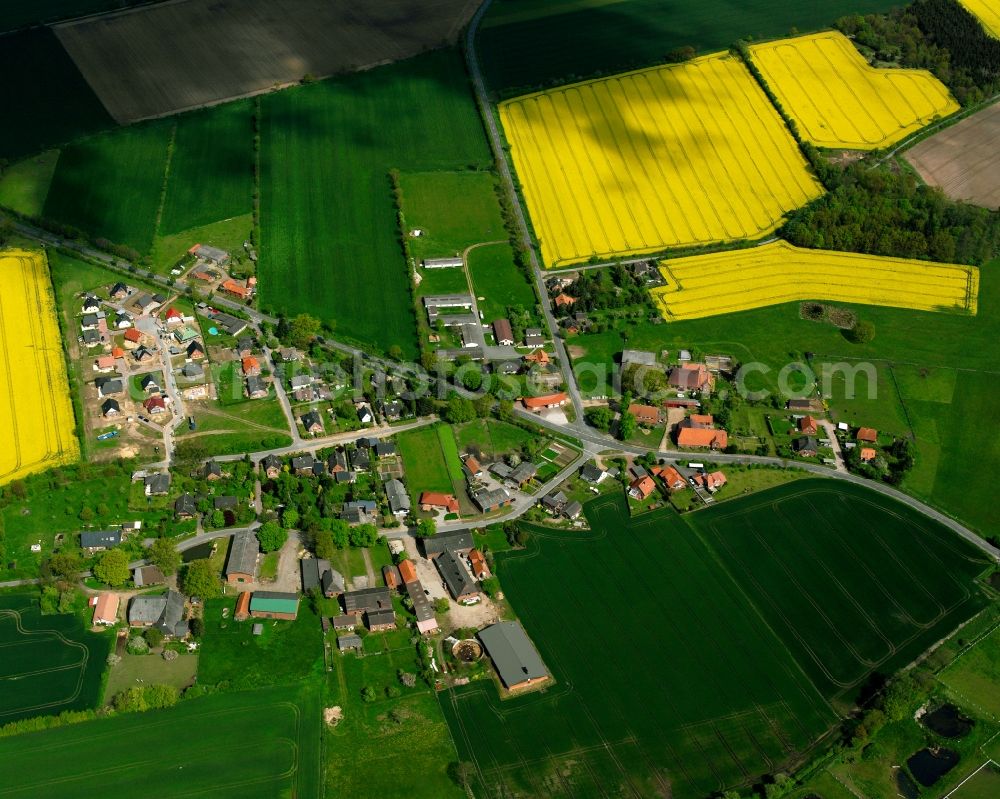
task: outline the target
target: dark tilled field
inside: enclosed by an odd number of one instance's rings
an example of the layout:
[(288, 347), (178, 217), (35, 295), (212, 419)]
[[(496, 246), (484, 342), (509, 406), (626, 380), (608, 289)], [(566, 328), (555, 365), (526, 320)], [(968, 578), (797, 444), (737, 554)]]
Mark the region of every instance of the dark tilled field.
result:
[(114, 118), (123, 123), (217, 102), (300, 81), (305, 75), (324, 76), (399, 60), (453, 41), (478, 4), (475, 0), (382, 0), (376, 3), (359, 3), (354, 0), (191, 0), (59, 25), (57, 35)]

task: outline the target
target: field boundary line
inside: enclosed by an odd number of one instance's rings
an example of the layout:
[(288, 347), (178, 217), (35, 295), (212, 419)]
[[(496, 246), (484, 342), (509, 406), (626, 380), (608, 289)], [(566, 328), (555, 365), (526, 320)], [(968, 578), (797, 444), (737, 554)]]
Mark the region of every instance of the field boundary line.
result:
[(964, 779), (954, 788), (947, 794), (942, 797), (942, 799), (948, 799), (954, 795), (963, 785), (974, 777), (985, 768), (991, 765), (999, 765), (991, 758), (989, 758), (974, 771)]

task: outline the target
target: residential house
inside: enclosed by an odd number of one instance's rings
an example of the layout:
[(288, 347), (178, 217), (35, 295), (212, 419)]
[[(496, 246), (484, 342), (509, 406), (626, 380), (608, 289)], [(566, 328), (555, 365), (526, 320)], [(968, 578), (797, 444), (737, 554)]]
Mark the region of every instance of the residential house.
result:
[(282, 362), (294, 362), (299, 360), (301, 356), (297, 349), (293, 348), (283, 348), (279, 350), (279, 357)]
[(706, 429), (688, 426), (683, 426), (678, 429), (677, 444), (683, 448), (703, 448), (715, 450), (725, 449), (728, 445), (728, 431), (717, 429)]
[(260, 465), (268, 479), (276, 479), (281, 472), (283, 465), (281, 459), (272, 454), (261, 460)]
[(94, 610), (92, 619), (92, 623), (96, 626), (101, 625), (111, 626), (117, 623), (119, 604), (119, 597), (117, 593), (103, 592), (93, 599)]
[(581, 515), (583, 508), (582, 504), (578, 501), (573, 501), (564, 508), (563, 512), (566, 517), (571, 520), (575, 520)]
[(203, 345), (200, 341), (194, 340), (189, 343), (186, 349), (186, 355), (189, 360), (202, 360), (205, 356), (205, 350)]
[(90, 555), (113, 548), (121, 544), (123, 536), (120, 530), (115, 531), (85, 531), (80, 533), (80, 544), (81, 548)]
[(533, 480), (537, 474), (538, 470), (538, 465), (529, 462), (523, 461), (512, 469), (506, 479), (507, 484), (522, 488)]
[(356, 408), (357, 418), (361, 424), (372, 424), (375, 420), (374, 415), (370, 407), (365, 403), (357, 403)]
[(809, 436), (803, 436), (792, 440), (792, 448), (795, 453), (804, 457), (817, 457), (819, 445), (816, 438)]
[(874, 448), (868, 447), (864, 447), (860, 449), (859, 455), (860, 459), (864, 462), (869, 462), (874, 460), (877, 456), (877, 452)]
[(538, 412), (542, 410), (560, 407), (569, 401), (568, 395), (564, 392), (557, 393), (536, 397), (522, 397), (521, 401), (526, 410)]
[(146, 399), (142, 404), (148, 413), (152, 415), (163, 414), (166, 410), (166, 404), (165, 399), (161, 396), (153, 396)]
[(480, 550), (474, 548), (468, 552), (470, 569), (474, 578), (480, 580), (488, 578), (490, 574), (484, 555)]
[(519, 622), (513, 621), (505, 621), (490, 626), (480, 631), (478, 636), (491, 660), (501, 681), (508, 691), (515, 692), (547, 680), (549, 676), (540, 656)]
[(186, 492), (175, 500), (174, 507), (175, 517), (179, 519), (193, 519), (197, 514), (197, 505), (194, 496)]
[(447, 551), (464, 553), (472, 549), (474, 544), (471, 532), (467, 529), (444, 533), (440, 533), (431, 537), (422, 539), (422, 544), (425, 556), (433, 559)]
[(291, 376), (289, 380), (289, 385), (291, 390), (296, 392), (300, 390), (308, 388), (314, 381), (314, 376), (308, 372), (296, 374)]
[(344, 614), (331, 618), (331, 623), (335, 631), (339, 632), (356, 629), (357, 621), (357, 617), (353, 615)]
[(259, 553), (259, 542), (255, 534), (249, 531), (243, 531), (233, 536), (224, 571), (227, 582), (231, 585), (253, 582), (255, 578), (257, 560)]
[(347, 471), (339, 471), (334, 474), (335, 481), (339, 484), (353, 484), (357, 482), (357, 472), (351, 470)]
[(527, 363), (534, 364), (540, 366), (545, 366), (549, 364), (551, 359), (546, 351), (539, 348), (524, 356), (524, 361)]
[(341, 519), (353, 525), (362, 524), (370, 524), (374, 522), (374, 518), (377, 511), (377, 503), (372, 500), (353, 500), (344, 503), (341, 515)]
[(122, 330), (131, 328), (134, 319), (127, 313), (123, 311), (119, 311), (115, 313), (113, 320), (113, 326), (117, 329)]
[(315, 410), (311, 410), (301, 417), (301, 421), (306, 432), (315, 435), (324, 432), (323, 422), (319, 413)]
[(140, 388), (146, 393), (159, 392), (162, 390), (157, 380), (153, 374), (146, 374), (139, 381)]
[(253, 295), (253, 288), (242, 281), (238, 281), (231, 278), (222, 282), (219, 288), (222, 291), (244, 301), (248, 300)]
[(478, 460), (473, 455), (466, 455), (462, 461), (463, 469), (466, 476), (467, 480), (472, 481), (483, 479), (484, 472)]
[(295, 620), (298, 611), (299, 599), (298, 594), (287, 592), (263, 591), (254, 591), (251, 597), (249, 607), (250, 616), (254, 618), (260, 618), (280, 620)]
[(142, 340), (142, 334), (135, 328), (131, 328), (126, 330), (123, 337), (124, 341), (124, 345), (126, 349), (134, 349), (138, 347)]
[(262, 373), (258, 359), (254, 356), (246, 356), (241, 359), (241, 365), (243, 376), (258, 376)]
[(365, 624), (368, 629), (373, 632), (390, 630), (395, 629), (396, 625), (395, 618), (395, 613), (393, 609), (386, 609), (375, 611), (366, 611), (364, 615)]
[(635, 478), (630, 484), (628, 493), (633, 498), (641, 501), (647, 499), (651, 493), (655, 490), (655, 481), (648, 475)]
[(633, 403), (628, 406), (628, 413), (632, 414), (638, 424), (649, 427), (655, 426), (659, 424), (663, 421), (663, 414), (661, 410), (654, 406)]
[(563, 508), (567, 503), (568, 499), (562, 491), (560, 491), (544, 496), (541, 500), (541, 505), (554, 514), (560, 513)]
[(255, 347), (255, 342), (251, 337), (245, 336), (237, 340), (236, 351), (238, 357), (242, 358), (252, 355)]
[(399, 480), (395, 478), (389, 478), (384, 484), (386, 494), (392, 514), (398, 517), (404, 517), (410, 513), (411, 507), (410, 498), (403, 483)]
[(95, 330), (86, 330), (81, 333), (80, 340), (88, 347), (94, 347), (102, 343), (102, 338), (100, 333)]
[(378, 441), (372, 449), (376, 457), (381, 458), (395, 456), (397, 453), (397, 448), (395, 442), (389, 441)]
[(355, 634), (342, 635), (337, 637), (337, 643), (338, 651), (342, 652), (353, 651), (361, 651), (363, 645), (363, 641), (361, 637)]
[(525, 347), (539, 348), (544, 345), (544, 337), (540, 328), (529, 328), (525, 330), (524, 343)]
[(124, 390), (124, 385), (122, 380), (116, 378), (98, 377), (95, 381), (95, 386), (97, 390), (99, 398), (121, 394)]
[(576, 300), (575, 298), (564, 293), (561, 293), (555, 297), (554, 302), (556, 308), (562, 308), (569, 307), (575, 304)]
[(245, 387), (248, 398), (253, 399), (262, 399), (267, 397), (269, 393), (268, 386), (260, 376), (251, 376), (246, 379)]
[(327, 458), (327, 463), (328, 471), (332, 474), (348, 471), (348, 464), (345, 451), (340, 448), (336, 448)]
[(341, 597), (346, 615), (357, 617), (369, 612), (376, 612), (386, 610), (392, 610), (392, 601), (389, 589), (384, 587), (373, 587), (343, 593)]
[(98, 329), (99, 325), (99, 319), (96, 313), (89, 313), (83, 315), (81, 319), (81, 331), (93, 331)]
[(128, 607), (128, 622), (131, 627), (156, 627), (166, 636), (185, 637), (188, 633), (188, 623), (183, 620), (185, 605), (185, 600), (182, 594), (169, 588), (166, 594), (157, 596), (141, 595), (133, 597)]
[(857, 430), (856, 438), (858, 442), (877, 443), (878, 434), (875, 429), (867, 427), (862, 427)]
[(314, 459), (310, 453), (293, 457), (291, 463), (292, 471), (299, 476), (311, 476)]
[(505, 346), (513, 346), (514, 340), (511, 324), (508, 319), (498, 319), (493, 322), (492, 326), (495, 340), (498, 345)]
[(133, 358), (135, 362), (142, 364), (148, 363), (154, 360), (154, 354), (150, 349), (143, 345), (141, 345), (133, 351)]
[(101, 406), (101, 413), (104, 418), (112, 418), (120, 415), (121, 409), (117, 400), (113, 399), (106, 399)]
[(200, 364), (192, 362), (193, 363), (186, 363), (181, 370), (181, 375), (187, 380), (196, 380), (203, 379), (205, 374), (204, 369)]
[(219, 266), (226, 266), (230, 260), (230, 254), (226, 251), (216, 247), (199, 243), (195, 245), (188, 250), (189, 254), (201, 259)]
[(799, 432), (807, 436), (816, 436), (818, 432), (818, 425), (816, 419), (810, 415), (806, 415), (799, 418), (797, 425)]
[(117, 281), (112, 287), (109, 293), (111, 299), (116, 301), (124, 299), (128, 294), (129, 290), (126, 284)]
[(711, 493), (715, 493), (716, 491), (727, 483), (727, 479), (723, 472), (718, 471), (710, 473), (699, 473), (695, 475), (693, 479), (697, 485), (704, 487)]
[(686, 488), (686, 481), (674, 466), (666, 466), (654, 469), (654, 473), (662, 479), (668, 491), (672, 492)]
[(402, 582), (398, 568), (394, 565), (390, 564), (385, 564), (382, 568), (383, 579), (386, 586), (392, 590), (396, 590), (402, 588)]
[(608, 473), (603, 469), (592, 463), (587, 463), (582, 468), (580, 472), (580, 476), (583, 481), (592, 484), (599, 484), (607, 477)]
[(713, 377), (705, 364), (697, 363), (687, 363), (673, 368), (669, 373), (668, 382), (672, 388), (682, 391), (703, 391), (710, 390), (715, 382)]
[(158, 585), (162, 585), (166, 582), (166, 578), (161, 569), (155, 565), (145, 565), (147, 566), (138, 567), (133, 570), (133, 583), (137, 589)]
[(459, 502), (453, 495), (436, 492), (431, 492), (425, 491), (420, 496), (419, 503), (423, 511), (428, 512), (434, 510), (443, 510), (447, 513), (451, 513), (458, 514), (460, 510)]
[(147, 475), (144, 479), (144, 492), (146, 496), (159, 496), (166, 495), (169, 491), (171, 480), (169, 472), (159, 472)]
[(114, 371), (115, 367), (115, 358), (109, 354), (105, 356), (101, 356), (96, 359), (93, 364), (93, 370), (99, 372), (107, 372)]
[(446, 551), (435, 559), (435, 563), (450, 594), (458, 602), (468, 602), (478, 600), (479, 592), (475, 582), (465, 565), (464, 561), (452, 551)]
[(350, 459), (351, 467), (357, 471), (366, 471), (370, 469), (371, 465), (371, 460), (367, 450), (363, 448), (354, 449), (350, 454)]
[(232, 495), (220, 495), (213, 498), (213, 507), (215, 510), (228, 511), (232, 511), (236, 509), (239, 503), (238, 498)]
[(175, 326), (183, 323), (183, 315), (173, 307), (171, 307), (166, 312), (164, 317), (166, 325), (171, 326)]

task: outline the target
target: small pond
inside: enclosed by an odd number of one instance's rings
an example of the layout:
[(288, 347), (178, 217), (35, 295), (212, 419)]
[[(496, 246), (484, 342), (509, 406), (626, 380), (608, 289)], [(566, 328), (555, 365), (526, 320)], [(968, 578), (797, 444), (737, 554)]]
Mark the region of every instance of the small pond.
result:
[(972, 729), (974, 722), (970, 719), (962, 715), (958, 708), (954, 704), (945, 704), (930, 712), (924, 714), (921, 718), (922, 723), (933, 732), (945, 738), (954, 739), (962, 738)]
[(907, 766), (916, 780), (925, 787), (929, 787), (935, 784), (940, 778), (951, 770), (959, 761), (958, 752), (942, 747), (934, 750), (925, 748), (912, 755), (907, 761)]
[(911, 776), (902, 767), (895, 769), (895, 777), (899, 795), (907, 799), (918, 799), (919, 793), (919, 789)]

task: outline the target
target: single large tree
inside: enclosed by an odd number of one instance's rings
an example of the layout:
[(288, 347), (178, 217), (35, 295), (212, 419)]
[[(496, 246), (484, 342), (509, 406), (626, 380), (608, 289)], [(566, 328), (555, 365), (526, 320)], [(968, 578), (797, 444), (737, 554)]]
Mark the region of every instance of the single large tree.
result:
[(114, 587), (123, 586), (130, 576), (128, 553), (121, 549), (115, 548), (106, 551), (100, 556), (93, 569), (94, 576), (102, 582)]
[(260, 526), (256, 532), (257, 537), (260, 543), (261, 550), (266, 553), (277, 551), (283, 546), (288, 537), (287, 530), (283, 529), (276, 521), (269, 521)]
[(154, 540), (152, 544), (147, 551), (147, 559), (153, 564), (160, 568), (164, 575), (174, 575), (181, 564), (181, 555), (170, 538), (162, 537)]
[(190, 596), (197, 596), (203, 599), (213, 598), (221, 595), (221, 586), (219, 576), (211, 561), (207, 559), (201, 559), (190, 562), (181, 575), (181, 585), (185, 593)]

